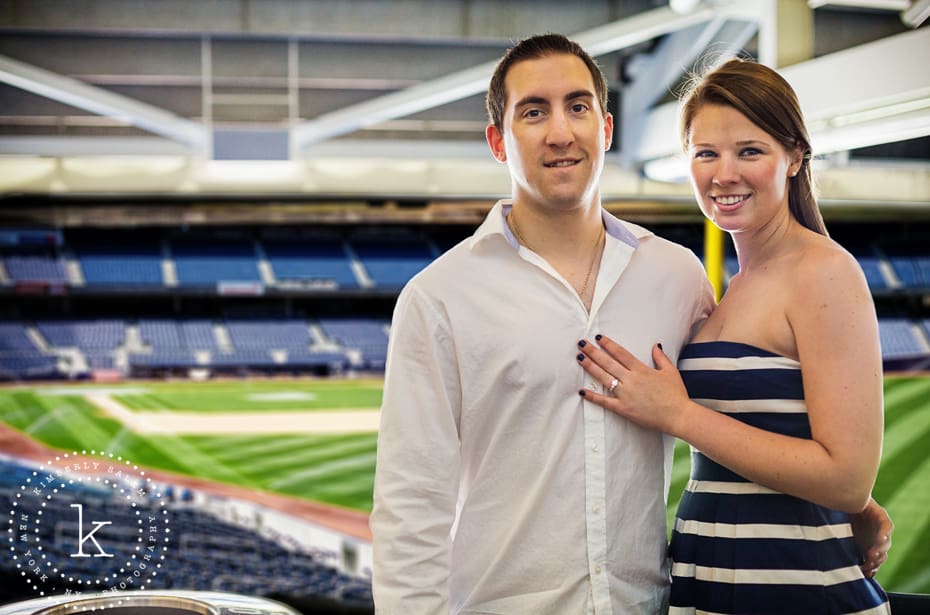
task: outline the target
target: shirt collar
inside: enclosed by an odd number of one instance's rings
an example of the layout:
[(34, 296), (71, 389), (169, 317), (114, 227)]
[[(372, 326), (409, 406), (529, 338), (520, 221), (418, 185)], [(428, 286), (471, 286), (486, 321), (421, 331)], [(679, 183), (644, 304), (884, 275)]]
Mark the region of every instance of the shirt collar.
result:
[[(513, 206), (512, 199), (502, 199), (497, 202), (474, 234), (470, 241), (470, 248), (473, 248), (490, 237), (500, 234), (515, 249), (519, 249), (519, 243), (506, 222), (506, 218)], [(604, 222), (606, 233), (634, 249), (638, 247), (640, 239), (653, 234), (651, 232), (637, 225), (628, 224), (602, 209), (602, 218)]]

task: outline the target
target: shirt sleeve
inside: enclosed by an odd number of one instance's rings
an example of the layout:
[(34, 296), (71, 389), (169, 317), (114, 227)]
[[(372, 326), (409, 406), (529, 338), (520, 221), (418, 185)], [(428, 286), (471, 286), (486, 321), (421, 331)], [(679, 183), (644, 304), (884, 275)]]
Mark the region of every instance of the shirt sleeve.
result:
[(689, 340), (694, 336), (714, 310), (716, 306), (716, 302), (714, 290), (706, 275), (702, 271), (701, 275), (699, 279), (700, 288), (698, 294), (698, 299), (695, 303), (690, 333)]
[(379, 429), (373, 507), (370, 522), (373, 538), (373, 593), (378, 614), (448, 613), (451, 557), (451, 528), (454, 520), (458, 493), (460, 458), (459, 431), (461, 388), (454, 347), (446, 320), (434, 304), (409, 283), (398, 299), (392, 322)]
[(701, 262), (697, 257), (691, 254), (694, 266), (686, 285), (694, 290), (689, 294), (692, 298), (690, 313), (690, 331), (685, 343), (692, 339), (716, 307), (716, 300), (713, 287), (708, 278)]

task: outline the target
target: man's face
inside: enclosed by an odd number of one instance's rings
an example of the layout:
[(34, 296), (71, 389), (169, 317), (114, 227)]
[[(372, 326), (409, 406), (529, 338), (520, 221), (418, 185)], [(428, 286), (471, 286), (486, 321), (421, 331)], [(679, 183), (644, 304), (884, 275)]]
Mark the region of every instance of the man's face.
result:
[(558, 54), (516, 63), (509, 70), (504, 82), (507, 96), (502, 133), (493, 126), (487, 128), (487, 138), (492, 151), (498, 160), (507, 162), (512, 179), (514, 201), (532, 206), (563, 211), (593, 204), (599, 197), (599, 181), (604, 161), (604, 153), (610, 144), (612, 132), (612, 117), (603, 113), (596, 96), (593, 79), (585, 63), (578, 57), (568, 54)]

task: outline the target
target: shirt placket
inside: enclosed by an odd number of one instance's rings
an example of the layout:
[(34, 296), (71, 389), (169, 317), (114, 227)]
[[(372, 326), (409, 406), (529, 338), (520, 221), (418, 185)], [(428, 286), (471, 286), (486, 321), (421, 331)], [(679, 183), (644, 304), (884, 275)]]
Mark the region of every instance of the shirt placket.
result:
[[(608, 558), (606, 484), (606, 448), (605, 431), (608, 410), (585, 400), (583, 414), (585, 449), (585, 510), (588, 563), (591, 597), (590, 612), (596, 615), (613, 615), (607, 564)], [(597, 278), (591, 311), (586, 314), (586, 337), (592, 338), (600, 326), (598, 315), (604, 297), (616, 283), (629, 261), (631, 254), (608, 239)], [(607, 389), (590, 375), (585, 375), (585, 387), (605, 395)]]
[[(593, 612), (597, 615), (607, 615), (612, 614), (607, 566), (606, 478), (605, 433), (605, 409), (584, 400), (585, 478), (585, 510), (588, 565)], [(586, 387), (604, 394), (603, 387), (587, 376)]]

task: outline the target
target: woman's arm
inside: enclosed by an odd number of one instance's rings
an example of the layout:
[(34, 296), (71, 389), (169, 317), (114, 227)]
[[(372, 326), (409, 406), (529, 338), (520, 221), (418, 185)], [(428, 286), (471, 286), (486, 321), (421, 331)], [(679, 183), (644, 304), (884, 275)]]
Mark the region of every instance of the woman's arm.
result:
[(794, 438), (755, 428), (689, 400), (677, 369), (658, 347), (652, 350), (657, 370), (645, 365), (618, 344), (602, 336), (599, 348), (589, 342), (582, 346), (581, 365), (608, 387), (614, 377), (620, 380), (611, 397), (580, 390), (588, 399), (640, 424), (682, 438), (712, 459), (760, 485), (839, 510), (858, 513), (866, 507), (878, 468), (882, 434), (882, 393), (881, 362), (875, 314), (864, 278), (851, 256), (838, 250), (821, 250), (795, 278), (798, 288), (782, 289), (797, 299), (787, 315), (797, 343), (813, 439)]

